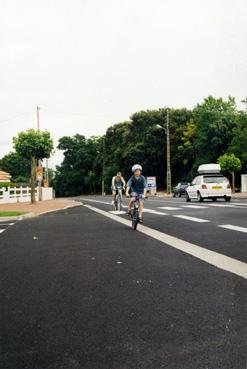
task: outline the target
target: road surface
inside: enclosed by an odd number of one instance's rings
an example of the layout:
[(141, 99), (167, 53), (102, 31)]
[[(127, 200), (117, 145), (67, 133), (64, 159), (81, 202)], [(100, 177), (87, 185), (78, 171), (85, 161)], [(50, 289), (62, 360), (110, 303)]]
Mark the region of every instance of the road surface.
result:
[(1, 313), (0, 320), (0, 369), (7, 369), (224, 369), (246, 369), (246, 345), (247, 211), (247, 201), (218, 202), (186, 203), (184, 199), (148, 199), (145, 203), (144, 226), (135, 231), (131, 230), (129, 218), (125, 215), (112, 213), (111, 197), (79, 197), (77, 207), (25, 220), (6, 223), (0, 222)]

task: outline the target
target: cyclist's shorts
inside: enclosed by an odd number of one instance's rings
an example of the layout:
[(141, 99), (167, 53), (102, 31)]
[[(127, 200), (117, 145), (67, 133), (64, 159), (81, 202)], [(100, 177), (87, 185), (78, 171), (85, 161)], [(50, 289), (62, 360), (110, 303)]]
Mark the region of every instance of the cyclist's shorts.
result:
[(116, 192), (117, 190), (122, 191), (122, 187), (116, 187), (114, 190), (113, 186), (111, 186), (111, 190), (112, 192)]
[(139, 203), (142, 203), (143, 202), (142, 197), (143, 195), (142, 194), (138, 194), (135, 192), (131, 192), (131, 202), (133, 202), (137, 199)]

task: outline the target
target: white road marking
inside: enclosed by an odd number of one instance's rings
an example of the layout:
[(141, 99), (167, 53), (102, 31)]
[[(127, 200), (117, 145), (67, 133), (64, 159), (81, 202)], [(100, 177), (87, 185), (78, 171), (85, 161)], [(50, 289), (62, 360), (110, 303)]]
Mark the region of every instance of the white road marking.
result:
[(0, 222), (0, 227), (3, 226), (10, 226), (14, 224), (16, 223), (3, 223), (5, 224), (1, 223)]
[(117, 215), (122, 215), (126, 213), (125, 211), (108, 211), (111, 213)]
[(210, 222), (210, 220), (203, 219), (194, 217), (192, 217), (184, 215), (173, 215), (173, 217), (175, 217), (187, 220), (196, 222), (201, 223)]
[(108, 204), (106, 205), (111, 205), (111, 203), (110, 202), (100, 201), (102, 200), (89, 199), (85, 199), (85, 201), (89, 201), (97, 203)]
[(180, 207), (176, 207), (162, 206), (163, 207), (158, 207), (159, 209), (170, 210), (181, 210), (181, 208)]
[(220, 225), (218, 226), (226, 229), (233, 230), (241, 232), (247, 233), (247, 228), (245, 227), (230, 225)]
[[(112, 202), (100, 201), (102, 200), (89, 199), (85, 199), (85, 201), (89, 201), (93, 202), (100, 203), (108, 205), (111, 205), (114, 206), (110, 203)], [(122, 208), (128, 208), (128, 206), (126, 205), (122, 205)]]
[(184, 208), (188, 208), (197, 209), (204, 209), (209, 208), (207, 206), (195, 205), (180, 205)]
[(167, 213), (161, 212), (154, 210), (146, 208), (143, 209), (144, 212), (158, 215), (163, 215), (161, 216), (165, 215), (169, 215)]
[(247, 206), (247, 202), (233, 202), (232, 204), (234, 205), (241, 206)]
[(4, 229), (0, 229), (0, 233), (4, 232), (6, 230)]
[[(247, 279), (247, 264), (227, 256), (221, 254), (196, 245), (175, 237), (150, 228), (142, 225), (139, 225), (137, 230), (142, 233), (151, 237), (165, 244), (183, 252), (193, 256), (205, 262), (218, 268), (229, 272), (244, 278)], [(83, 205), (86, 207), (100, 214), (105, 216), (126, 226), (130, 227), (130, 221), (124, 219), (97, 208), (90, 205)]]
[(224, 207), (231, 208), (238, 208), (239, 210), (240, 206), (237, 205), (237, 206), (234, 204), (235, 205), (231, 204), (208, 204), (209, 206), (214, 207), (222, 207), (226, 208)]

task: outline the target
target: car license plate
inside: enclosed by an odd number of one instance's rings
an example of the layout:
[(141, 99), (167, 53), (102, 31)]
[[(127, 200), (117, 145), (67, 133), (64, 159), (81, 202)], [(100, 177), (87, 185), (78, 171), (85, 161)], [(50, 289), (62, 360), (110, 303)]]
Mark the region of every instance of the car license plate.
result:
[(215, 190), (222, 189), (222, 186), (212, 186), (212, 189), (217, 189)]

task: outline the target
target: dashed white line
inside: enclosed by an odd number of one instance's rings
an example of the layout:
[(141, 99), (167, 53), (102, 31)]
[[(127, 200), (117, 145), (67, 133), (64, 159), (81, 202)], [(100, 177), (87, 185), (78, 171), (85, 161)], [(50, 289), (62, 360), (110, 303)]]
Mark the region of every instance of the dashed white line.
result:
[(219, 225), (219, 227), (220, 227), (231, 230), (242, 232), (247, 233), (247, 228), (245, 227), (230, 225)]
[[(183, 252), (191, 255), (205, 262), (218, 268), (229, 272), (244, 278), (247, 279), (247, 264), (227, 256), (221, 254), (196, 245), (161, 232), (145, 226), (139, 224), (138, 231), (151, 237), (167, 245), (179, 250)], [(110, 213), (94, 207), (90, 205), (83, 205), (92, 210), (113, 220), (130, 227), (130, 221), (124, 219)]]
[(202, 223), (211, 222), (208, 220), (199, 218), (187, 216), (185, 215), (173, 215), (173, 217), (175, 217), (191, 221), (198, 222), (198, 223)]
[(110, 211), (108, 212), (116, 215), (122, 215), (126, 213), (125, 211)]
[(4, 232), (6, 230), (4, 229), (0, 229), (0, 233)]
[(162, 206), (163, 207), (158, 207), (159, 209), (170, 210), (181, 210), (181, 208), (180, 207), (176, 207)]
[(188, 208), (197, 209), (204, 209), (209, 208), (207, 206), (195, 205), (180, 205), (184, 208)]
[(211, 207), (217, 207), (232, 208), (239, 208), (237, 209), (241, 208), (240, 206), (233, 204), (235, 205), (231, 204), (207, 204)]
[(110, 205), (112, 204), (110, 202), (100, 201), (102, 200), (89, 199), (85, 199), (85, 201), (95, 202), (96, 203), (100, 203)]
[(144, 212), (153, 214), (160, 215), (164, 216), (165, 215), (169, 215), (167, 213), (161, 212), (154, 210), (146, 208), (143, 209)]
[(247, 208), (247, 202), (243, 203), (245, 202), (234, 202), (234, 205), (241, 206), (246, 206)]

